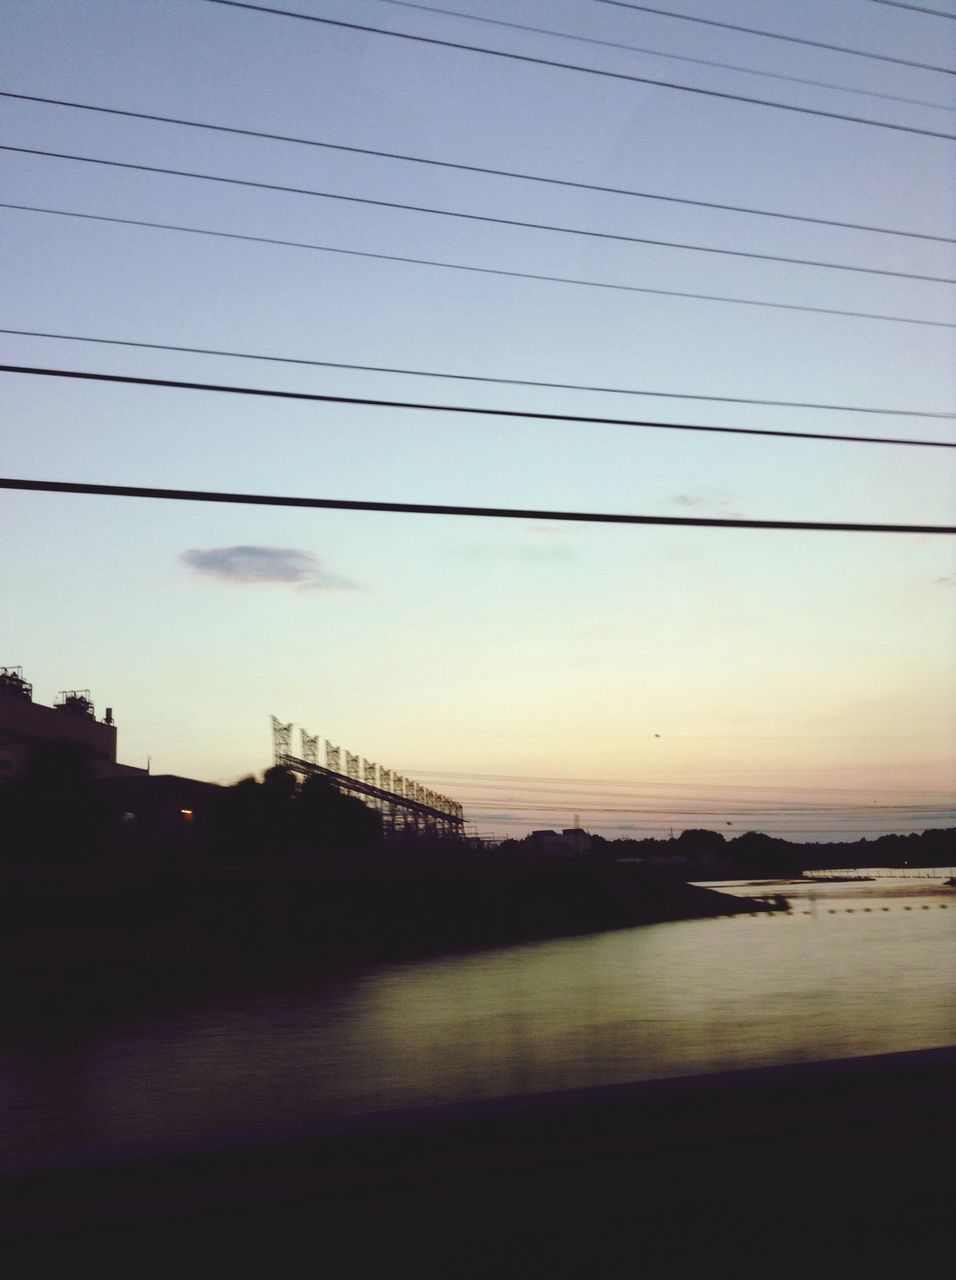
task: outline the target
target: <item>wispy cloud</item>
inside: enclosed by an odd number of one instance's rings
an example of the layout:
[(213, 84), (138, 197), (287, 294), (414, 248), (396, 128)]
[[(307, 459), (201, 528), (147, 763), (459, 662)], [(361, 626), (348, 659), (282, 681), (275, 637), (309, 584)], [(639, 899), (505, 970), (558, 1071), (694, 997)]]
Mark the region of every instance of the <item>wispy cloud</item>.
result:
[(956, 586), (956, 573), (949, 574), (937, 577), (933, 580), (936, 585), (949, 586)]
[(187, 550), (180, 555), (181, 561), (199, 574), (238, 585), (284, 585), (303, 591), (320, 591), (353, 589), (356, 583), (325, 570), (321, 561), (310, 553), (299, 549), (249, 545)]
[(673, 504), (687, 509), (710, 508), (709, 513), (723, 518), (743, 518), (741, 511), (735, 509), (741, 495), (726, 491), (714, 490), (686, 493), (674, 495), (671, 500)]

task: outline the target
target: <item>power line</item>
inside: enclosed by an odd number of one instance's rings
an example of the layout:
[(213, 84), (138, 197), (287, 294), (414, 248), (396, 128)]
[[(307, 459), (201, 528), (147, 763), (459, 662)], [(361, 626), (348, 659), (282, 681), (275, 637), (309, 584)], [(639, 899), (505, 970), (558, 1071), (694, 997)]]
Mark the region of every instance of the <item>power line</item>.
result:
[(956, 243), (956, 238), (919, 232), (803, 215), (603, 185), (423, 157), (414, 155), (360, 147), (289, 135), (161, 115), (0, 90), (0, 97), (66, 108), (260, 139), (367, 156), (572, 189), (689, 206), (816, 225), (951, 244)]
[[(535, 65), (598, 76), (624, 82), (636, 83), (728, 101), (738, 102), (812, 116), (952, 141), (956, 141), (956, 135), (928, 129), (758, 98), (625, 73), (589, 67), (538, 57), (397, 31), (233, 0), (205, 0), (210, 3), (267, 14), (303, 20), (335, 27), (500, 58)], [(926, 68), (956, 74), (944, 68)]]
[(0, 208), (120, 225), (133, 226), (340, 255), (359, 258), (439, 268), (513, 279), (522, 279), (623, 292), (752, 306), (814, 314), (821, 314), (944, 328), (956, 328), (956, 322), (781, 302), (716, 295), (565, 277), (550, 274), (534, 273), (362, 250), (347, 249), (319, 244), (145, 220), (94, 214), (0, 201)]
[[(956, 20), (956, 13), (950, 12), (927, 6), (904, 2), (904, 0), (872, 0), (872, 2), (879, 3), (890, 7), (913, 11), (921, 14)], [(397, 3), (401, 0), (386, 0), (390, 3)]]
[(539, 803), (518, 799), (510, 800), (506, 793), (472, 797), (471, 802), (476, 806), (501, 805), (512, 811), (552, 811), (572, 807), (579, 812), (639, 813), (650, 815), (663, 815), (674, 813), (697, 817), (724, 818), (731, 815), (747, 818), (778, 816), (790, 820), (801, 817), (845, 821), (855, 825), (862, 820), (888, 821), (897, 813), (903, 818), (929, 816), (938, 820), (949, 818), (952, 814), (950, 808), (928, 811), (924, 806), (880, 806), (876, 808), (861, 808), (848, 812), (845, 806), (821, 807), (811, 805), (794, 807), (775, 806), (759, 807), (728, 804), (723, 808), (700, 809), (678, 804), (662, 807), (653, 807), (640, 803), (629, 805), (598, 804), (601, 797), (562, 798), (562, 793), (556, 791), (554, 800), (548, 802), (542, 797), (534, 797)]
[(898, 95), (869, 90), (742, 66), (715, 60), (661, 51), (620, 42), (566, 33), (524, 24), (403, 0), (377, 0), (399, 7), (452, 17), (594, 46), (683, 62), (814, 87), (946, 111), (955, 111), (956, 107)]
[[(731, 796), (676, 796), (656, 793), (644, 794), (606, 790), (601, 786), (568, 788), (559, 784), (549, 787), (526, 785), (505, 790), (500, 783), (466, 780), (457, 782), (457, 794), (469, 794), (476, 803), (507, 803), (509, 796), (521, 795), (521, 802), (538, 802), (543, 806), (561, 799), (567, 804), (594, 804), (612, 802), (611, 808), (627, 802), (636, 811), (651, 813), (669, 812), (679, 808), (682, 813), (702, 815), (753, 814), (776, 814), (799, 815), (827, 814), (842, 815), (851, 813), (879, 820), (896, 813), (947, 815), (956, 812), (952, 804), (890, 803), (838, 801), (812, 802), (801, 800), (744, 800)], [(441, 775), (418, 770), (431, 779)]]
[[(483, 780), (496, 782), (561, 784), (565, 787), (576, 786), (607, 785), (632, 788), (651, 787), (660, 790), (709, 790), (726, 791), (727, 783), (715, 783), (674, 781), (662, 782), (634, 782), (628, 779), (587, 776), (534, 775), (438, 770), (423, 765), (411, 771), (441, 779)], [(747, 782), (747, 791), (798, 792), (809, 791), (813, 793), (846, 795), (861, 794), (871, 798), (874, 790), (873, 786), (842, 787), (793, 784), (753, 783)], [(900, 794), (933, 797), (945, 796), (948, 805), (934, 807), (948, 807), (949, 793), (941, 788), (925, 791), (918, 791), (905, 787), (897, 789)], [(793, 740), (791, 735), (772, 735), (772, 741)], [(742, 735), (747, 740), (764, 740), (764, 735)], [(873, 742), (873, 735), (861, 735), (860, 740)], [(898, 735), (885, 735), (889, 740), (898, 741)], [(811, 740), (818, 741), (819, 735), (810, 735)], [(738, 740), (741, 735), (731, 735), (731, 740)], [(887, 794), (886, 789), (880, 788), (880, 795)], [(712, 797), (701, 797), (712, 803)], [(723, 740), (726, 735), (720, 735), (718, 740)], [(927, 800), (925, 807), (932, 807)], [(700, 735), (692, 735), (696, 741)], [(683, 741), (686, 735), (679, 735)], [(841, 735), (837, 740), (845, 740)]]
[[(598, 0), (598, 2), (612, 6), (743, 33), (841, 53), (864, 58), (877, 60), (918, 69), (952, 75), (956, 73), (956, 69), (915, 62), (888, 55), (855, 49), (850, 47), (729, 23), (724, 21), (678, 13), (625, 0)], [(212, 0), (216, 3), (231, 3), (233, 0)]]
[(217, 384), (44, 367), (0, 364), (0, 373), (58, 378), (107, 383), (330, 404), (456, 414), (576, 424), (622, 426), (638, 428), (859, 443), (901, 445), (955, 449), (956, 442), (850, 435), (843, 434), (689, 424), (499, 408), (479, 407), (302, 392), (225, 384)]
[(18, 491), (68, 493), (82, 495), (263, 506), (481, 518), (535, 520), (622, 525), (680, 526), (701, 528), (764, 529), (803, 531), (956, 535), (956, 526), (880, 524), (873, 523), (819, 522), (621, 514), (451, 505), (349, 500), (135, 486), (126, 486), (0, 477), (0, 488)]
[(829, 261), (732, 249), (545, 223), (536, 222), (346, 194), (184, 170), (4, 144), (0, 144), (1, 151), (183, 178), (331, 200), (502, 226), (625, 243), (810, 267), (952, 285), (956, 284), (953, 278)]
[(230, 350), (68, 334), (0, 327), (0, 334), (180, 353), (204, 355), (263, 362), (480, 383), (671, 399), (859, 413), (934, 419), (955, 419), (956, 412), (927, 411), (850, 405), (680, 393), (589, 384), (580, 384), (468, 374), (271, 355)]

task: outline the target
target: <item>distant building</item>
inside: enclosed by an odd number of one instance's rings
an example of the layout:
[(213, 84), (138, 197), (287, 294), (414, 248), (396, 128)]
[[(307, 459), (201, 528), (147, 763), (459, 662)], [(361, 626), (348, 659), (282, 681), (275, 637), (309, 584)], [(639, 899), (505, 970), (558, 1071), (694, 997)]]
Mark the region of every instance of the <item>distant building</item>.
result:
[(97, 720), (88, 689), (61, 692), (52, 707), (33, 702), (33, 688), (24, 678), (20, 667), (0, 667), (0, 786), (19, 780), (35, 749), (54, 743), (72, 743), (84, 749), (97, 787), (114, 816), (102, 836), (104, 846), (125, 852), (186, 851), (204, 848), (208, 838), (209, 816), (220, 787), (201, 781), (169, 775), (150, 775), (148, 770), (117, 763), (117, 731), (110, 707), (103, 720)]
[(174, 775), (149, 775), (142, 773), (136, 776), (110, 778), (102, 782), (101, 790), (115, 816), (103, 842), (118, 853), (177, 853), (202, 851), (209, 846), (211, 824), (217, 800), (222, 790), (218, 785)]
[(536, 830), (531, 832), (528, 838), (533, 849), (543, 852), (563, 854), (582, 854), (588, 852), (591, 847), (591, 838), (588, 832), (580, 828), (568, 828), (559, 833), (553, 830)]
[(70, 690), (59, 693), (53, 708), (34, 702), (32, 686), (24, 679), (20, 667), (0, 667), (0, 781), (19, 778), (34, 749), (45, 744), (70, 742), (86, 749), (95, 778), (100, 779), (131, 776), (145, 776), (146, 771), (117, 763), (117, 731), (109, 708), (103, 721), (97, 721), (88, 690)]
[(591, 838), (589, 833), (579, 827), (567, 829), (563, 829), (562, 838), (568, 848), (575, 853), (587, 853), (591, 847)]

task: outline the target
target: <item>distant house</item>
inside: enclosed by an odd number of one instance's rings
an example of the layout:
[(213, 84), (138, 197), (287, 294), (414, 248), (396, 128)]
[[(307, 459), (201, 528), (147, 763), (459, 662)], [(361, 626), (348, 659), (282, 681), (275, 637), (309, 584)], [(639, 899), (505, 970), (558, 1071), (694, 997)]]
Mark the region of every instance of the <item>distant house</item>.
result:
[(580, 828), (567, 828), (559, 832), (552, 830), (536, 830), (531, 832), (528, 838), (531, 847), (537, 851), (561, 854), (583, 854), (591, 849), (591, 838), (589, 833)]

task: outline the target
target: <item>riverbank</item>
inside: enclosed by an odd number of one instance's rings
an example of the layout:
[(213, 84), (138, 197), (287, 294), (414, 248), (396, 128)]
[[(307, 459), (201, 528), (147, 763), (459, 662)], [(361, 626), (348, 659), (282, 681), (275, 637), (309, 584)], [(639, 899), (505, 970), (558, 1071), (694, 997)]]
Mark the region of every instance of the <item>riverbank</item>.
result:
[(443, 852), (399, 857), (379, 856), (314, 862), (166, 859), (137, 864), (7, 869), (0, 880), (0, 983), (9, 1034), (31, 1027), (78, 1025), (144, 1008), (174, 1006), (223, 994), (264, 991), (316, 982), (349, 968), (656, 923), (773, 910), (774, 905), (660, 878), (645, 870), (597, 860), (541, 856), (512, 858)]
[(6, 1208), (0, 1226), (11, 1252), (33, 1264), (67, 1256), (140, 1269), (145, 1254), (178, 1264), (201, 1248), (214, 1251), (218, 1266), (256, 1260), (298, 1268), (304, 1259), (337, 1259), (335, 1269), (349, 1275), (373, 1275), (413, 1259), (417, 1275), (512, 1275), (629, 1274), (637, 1266), (663, 1276), (733, 1268), (736, 1274), (826, 1275), (861, 1269), (927, 1270), (950, 1244), (949, 1185), (945, 1170), (956, 1132), (952, 1048), (733, 1072), (407, 1111), (320, 1126), (187, 1140), (97, 1153), (82, 1160), (43, 1155), (5, 1164)]

